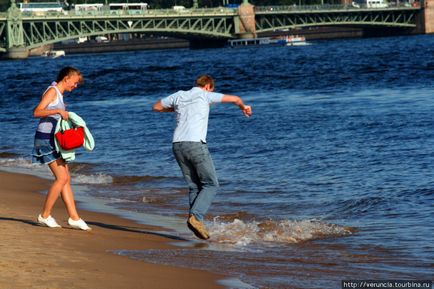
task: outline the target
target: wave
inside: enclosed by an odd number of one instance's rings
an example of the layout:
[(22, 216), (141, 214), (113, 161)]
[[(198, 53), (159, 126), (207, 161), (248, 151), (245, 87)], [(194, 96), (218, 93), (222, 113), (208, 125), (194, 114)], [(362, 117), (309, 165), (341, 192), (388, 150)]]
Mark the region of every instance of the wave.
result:
[(151, 65), (147, 67), (147, 70), (151, 72), (168, 71), (172, 71), (179, 70), (181, 67), (177, 65), (169, 66)]
[(147, 175), (143, 176), (117, 176), (113, 177), (113, 183), (116, 184), (120, 184), (120, 185), (137, 183), (142, 182), (147, 182), (155, 180), (164, 179), (168, 179), (171, 177), (157, 176), (150, 176)]
[[(68, 165), (71, 173), (73, 183), (78, 184), (103, 184), (126, 185), (163, 179), (170, 179), (173, 177), (155, 176), (150, 176), (146, 175), (142, 176), (113, 176), (102, 173), (92, 173), (97, 166), (99, 165), (84, 163), (75, 162)], [(4, 153), (0, 153), (0, 167), (9, 167), (13, 168), (37, 170), (39, 168), (43, 168), (45, 167), (38, 164), (32, 164), (29, 158), (18, 157), (16, 154), (3, 152)]]
[(400, 192), (398, 196), (402, 198), (408, 198), (409, 196), (414, 197), (420, 196), (421, 197), (434, 197), (434, 189), (430, 188), (419, 188), (417, 189), (408, 191), (404, 190), (401, 192)]
[(374, 211), (382, 211), (386, 210), (390, 207), (391, 203), (388, 198), (382, 197), (372, 196), (355, 199), (344, 200), (332, 203), (331, 205), (333, 208), (332, 210), (331, 208), (329, 217), (336, 216), (334, 217), (340, 216), (341, 218), (347, 216), (362, 216), (368, 214), (370, 214)]
[(355, 228), (341, 226), (334, 224), (327, 223), (316, 220), (308, 220), (292, 221), (290, 220), (258, 222), (254, 221), (246, 222), (236, 219), (231, 222), (222, 222), (216, 217), (208, 226), (213, 242), (233, 244), (239, 246), (245, 246), (249, 244), (256, 244), (269, 245), (275, 243), (285, 243), (290, 244), (327, 238), (340, 237), (350, 235), (355, 232)]
[(120, 73), (141, 73), (142, 69), (143, 68), (137, 68), (125, 66), (117, 68), (103, 68), (94, 73), (90, 73), (87, 77), (89, 79), (101, 78), (106, 77), (110, 75), (115, 75)]
[(18, 157), (18, 155), (14, 153), (4, 152), (0, 152), (0, 159), (5, 158), (14, 158)]
[[(38, 165), (36, 165), (31, 163), (31, 161), (27, 159), (19, 157), (14, 157), (10, 158), (0, 158), (0, 166), (7, 167), (12, 167), (23, 168), (28, 169), (33, 168)], [(5, 154), (7, 153), (2, 153)]]
[(68, 164), (69, 169), (71, 173), (78, 173), (85, 174), (90, 173), (98, 169), (101, 165), (90, 163), (73, 162)]
[[(43, 175), (44, 177), (49, 173), (48, 167), (37, 164), (33, 164), (28, 158), (16, 157), (18, 158), (0, 158), (0, 167), (16, 169), (22, 170), (24, 172), (34, 174), (39, 176)], [(109, 175), (101, 174), (103, 173), (93, 174), (87, 174), (77, 173), (80, 167), (84, 170), (89, 169), (89, 166), (85, 164), (74, 164), (72, 170), (71, 168), (72, 184), (108, 184), (113, 182), (113, 178)]]
[(109, 184), (113, 183), (113, 177), (109, 175), (101, 174), (103, 173), (100, 173), (96, 174), (92, 174), (88, 175), (82, 174), (74, 174), (72, 177), (72, 183), (79, 184)]

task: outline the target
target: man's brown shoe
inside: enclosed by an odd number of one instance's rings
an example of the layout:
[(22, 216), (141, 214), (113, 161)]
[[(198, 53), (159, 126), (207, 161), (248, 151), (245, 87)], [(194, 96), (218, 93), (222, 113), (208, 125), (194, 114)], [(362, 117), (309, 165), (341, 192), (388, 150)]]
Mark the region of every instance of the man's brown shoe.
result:
[(197, 219), (194, 215), (190, 215), (187, 222), (188, 228), (199, 238), (205, 240), (209, 239), (210, 237), (206, 229), (201, 221), (197, 220)]

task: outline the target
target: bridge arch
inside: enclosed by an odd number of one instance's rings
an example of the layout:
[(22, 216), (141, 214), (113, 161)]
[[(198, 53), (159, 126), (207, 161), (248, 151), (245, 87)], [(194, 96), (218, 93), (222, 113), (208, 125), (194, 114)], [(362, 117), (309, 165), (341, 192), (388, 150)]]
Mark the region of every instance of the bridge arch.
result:
[(300, 28), (305, 27), (332, 26), (344, 26), (368, 28), (371, 27), (384, 27), (408, 29), (409, 28), (416, 29), (416, 21), (418, 9), (389, 9), (376, 11), (368, 10), (328, 11), (316, 11), (309, 13), (304, 13), (298, 12), (273, 14), (271, 13), (256, 13), (256, 31), (259, 33), (264, 32), (268, 32), (280, 29)]
[(93, 19), (86, 20), (68, 19), (23, 19), (24, 40), (26, 47), (30, 49), (43, 45), (80, 37), (89, 37), (101, 35), (123, 33), (151, 33), (159, 35), (169, 35), (181, 38), (196, 38), (227, 39), (232, 38), (235, 30), (232, 17), (213, 17), (209, 18), (201, 17), (195, 18), (168, 18), (164, 19), (146, 18), (118, 18), (97, 20)]

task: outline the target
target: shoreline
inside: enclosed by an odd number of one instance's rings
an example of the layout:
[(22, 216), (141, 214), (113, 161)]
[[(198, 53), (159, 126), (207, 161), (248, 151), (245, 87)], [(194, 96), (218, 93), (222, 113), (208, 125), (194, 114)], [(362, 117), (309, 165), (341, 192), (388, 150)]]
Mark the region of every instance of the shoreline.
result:
[(0, 254), (1, 254), (0, 266), (7, 269), (0, 271), (0, 289), (37, 288), (143, 288), (226, 288), (220, 282), (228, 277), (207, 271), (151, 264), (118, 255), (112, 252), (119, 250), (176, 249), (171, 243), (183, 241), (178, 237), (163, 233), (161, 228), (141, 224), (109, 214), (83, 210), (81, 204), (77, 202), (80, 215), (94, 230), (87, 232), (71, 229), (66, 225), (67, 214), (60, 197), (53, 210), (53, 215), (63, 228), (55, 229), (39, 226), (35, 220), (42, 206), (45, 196), (39, 192), (47, 189), (50, 181), (35, 176), (18, 173), (12, 173), (0, 170), (0, 180), (2, 184), (0, 194), (2, 200), (0, 204), (1, 220)]
[(126, 41), (119, 40), (115, 41), (105, 42), (107, 43), (88, 42), (77, 44), (68, 44), (56, 43), (52, 46), (54, 50), (63, 50), (67, 54), (99, 53), (110, 52), (122, 52), (133, 51), (146, 50), (167, 49), (189, 48), (189, 42), (185, 40), (172, 38), (170, 39), (161, 39), (147, 38), (145, 39), (133, 39)]
[[(146, 50), (184, 49), (217, 48), (223, 48), (224, 45), (209, 46), (205, 44), (201, 45), (192, 45), (189, 40), (180, 38), (169, 37), (163, 38), (146, 37), (144, 38), (134, 38), (127, 40), (115, 40), (107, 42), (100, 42), (90, 41), (82, 43), (71, 43), (67, 44), (57, 43), (51, 46), (51, 49), (64, 51), (67, 55), (72, 54), (99, 53), (122, 52), (128, 52)], [(307, 28), (296, 28), (262, 33), (257, 37), (269, 37), (293, 35), (301, 35), (305, 37), (307, 41), (321, 41), (345, 39), (359, 39), (368, 37), (383, 37), (389, 35), (380, 32), (376, 33), (369, 31), (365, 31), (361, 28), (347, 27), (309, 27)], [(409, 32), (393, 33), (394, 36), (409, 36), (415, 34)], [(42, 52), (36, 49), (33, 55), (41, 54)], [(50, 49), (50, 48), (41, 48), (44, 50)]]
[[(171, 49), (186, 49), (191, 48), (191, 44), (188, 40), (184, 39), (168, 37), (169, 38), (158, 38), (148, 37), (146, 38), (135, 38), (127, 40), (117, 40), (106, 42), (102, 42), (68, 43), (70, 44), (55, 43), (52, 47), (53, 50), (63, 50), (67, 55), (72, 54), (97, 53), (116, 52), (122, 52), (146, 50)], [(308, 41), (329, 40), (353, 38), (363, 38), (363, 33), (362, 29), (341, 27), (334, 28), (322, 27), (315, 27), (317, 28), (297, 29), (289, 29), (285, 31), (280, 31), (264, 33), (257, 37), (267, 37), (287, 35), (297, 35), (299, 34), (305, 36)], [(37, 52), (40, 50), (35, 50), (34, 55), (43, 52)], [(220, 48), (224, 46), (217, 46), (214, 48)]]

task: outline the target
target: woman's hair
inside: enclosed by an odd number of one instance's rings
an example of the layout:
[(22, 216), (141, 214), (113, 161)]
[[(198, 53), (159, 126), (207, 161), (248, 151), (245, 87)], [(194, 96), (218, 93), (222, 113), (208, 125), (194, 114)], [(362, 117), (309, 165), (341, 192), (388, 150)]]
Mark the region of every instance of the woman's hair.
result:
[(211, 76), (207, 75), (200, 75), (196, 80), (195, 85), (199, 87), (204, 87), (206, 85), (210, 84), (210, 88), (213, 89), (214, 89), (214, 80)]
[(69, 67), (69, 66), (61, 69), (58, 74), (56, 82), (58, 83), (62, 81), (65, 77), (70, 76), (76, 74), (80, 77), (80, 83), (83, 83), (83, 78), (81, 72), (77, 69), (73, 67)]

